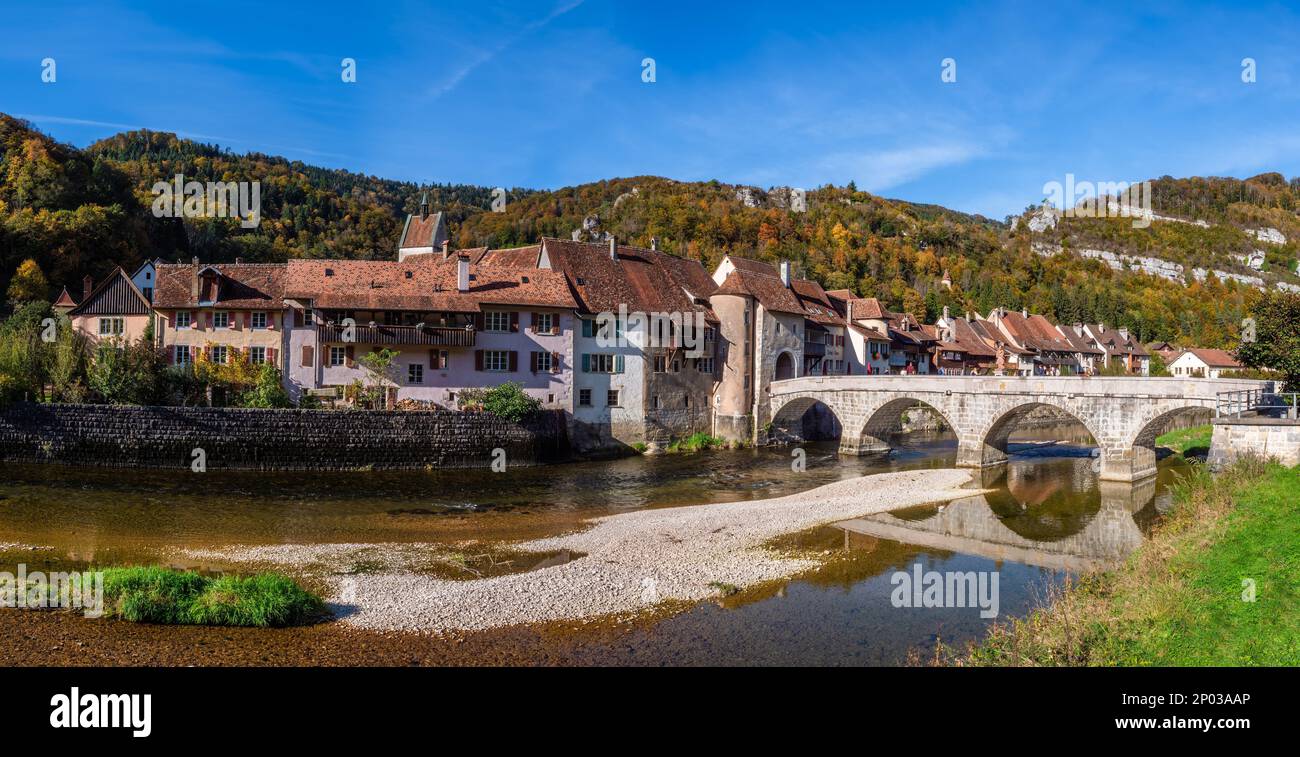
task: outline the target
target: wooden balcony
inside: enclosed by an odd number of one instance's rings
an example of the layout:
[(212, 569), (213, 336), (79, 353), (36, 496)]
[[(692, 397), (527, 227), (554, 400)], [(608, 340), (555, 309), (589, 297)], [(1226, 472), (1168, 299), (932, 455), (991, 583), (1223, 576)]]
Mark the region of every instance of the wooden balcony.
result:
[(440, 347), (471, 347), (475, 345), (476, 331), (467, 327), (447, 327), (420, 325), (413, 326), (357, 325), (353, 328), (352, 340), (344, 339), (346, 328), (340, 325), (318, 325), (318, 338), (321, 343), (339, 343), (401, 345)]

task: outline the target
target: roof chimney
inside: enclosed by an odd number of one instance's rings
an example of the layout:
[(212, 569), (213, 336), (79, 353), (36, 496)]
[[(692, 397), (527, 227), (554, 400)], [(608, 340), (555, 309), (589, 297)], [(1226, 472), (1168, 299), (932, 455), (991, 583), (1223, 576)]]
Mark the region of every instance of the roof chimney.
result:
[(444, 261), (450, 258), (449, 240), (444, 240), (441, 244), (441, 250)]
[(651, 250), (658, 251), (658, 242), (657, 237), (652, 237), (650, 241), (651, 246)]
[(790, 263), (787, 259), (780, 262), (780, 277), (783, 285), (788, 288), (791, 286), (791, 276)]
[(86, 275), (83, 279), (83, 303), (88, 300), (93, 289), (93, 279), (90, 275)]
[(236, 257), (235, 260), (235, 264), (238, 265), (242, 265), (243, 261), (242, 257)]
[(422, 194), (420, 206), (420, 214), (421, 220), (427, 219), (429, 212), (429, 207), (427, 195), (427, 192)]
[(470, 265), (468, 257), (460, 254), (457, 259), (457, 289), (461, 292), (467, 292), (469, 289), (469, 273)]
[(1127, 341), (1129, 337), (1129, 333), (1127, 327), (1122, 327), (1118, 329), (1120, 335), (1123, 340)]
[(1027, 311), (1027, 308), (1022, 307), (1022, 311), (1021, 312), (1022, 318), (1028, 319), (1029, 315)]
[(616, 261), (619, 259), (617, 249), (617, 236), (610, 236), (609, 241), (609, 253), (610, 259)]

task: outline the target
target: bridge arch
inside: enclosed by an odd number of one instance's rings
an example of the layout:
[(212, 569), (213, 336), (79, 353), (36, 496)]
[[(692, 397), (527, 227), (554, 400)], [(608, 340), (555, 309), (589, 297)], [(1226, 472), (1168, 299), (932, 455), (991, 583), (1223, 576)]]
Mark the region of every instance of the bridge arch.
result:
[(1031, 411), (1046, 407), (1081, 425), (1106, 454), (1102, 435), (1075, 409), (1054, 397), (1037, 397), (1032, 400), (1015, 404), (994, 415), (990, 421), (970, 438), (964, 440), (964, 450), (959, 450), (959, 461), (965, 464), (987, 466), (1005, 462), (1007, 458), (1006, 450), (1009, 438)]
[(774, 409), (767, 440), (778, 443), (797, 443), (805, 441), (839, 439), (843, 437), (844, 417), (827, 398), (812, 396), (797, 396), (788, 399), (784, 404)]
[(904, 396), (888, 400), (868, 413), (865, 421), (855, 439), (845, 439), (841, 449), (853, 452), (887, 452), (891, 448), (890, 439), (902, 431), (903, 414), (919, 405), (932, 412), (940, 418), (949, 431), (956, 432), (956, 427), (947, 412), (926, 400)]
[(1207, 407), (1196, 405), (1171, 408), (1163, 411), (1153, 410), (1150, 419), (1141, 420), (1134, 424), (1135, 432), (1130, 438), (1125, 440), (1125, 446), (1132, 450), (1132, 468), (1136, 477), (1155, 472), (1157, 460), (1156, 438), (1171, 429), (1180, 420), (1194, 420), (1207, 424), (1214, 413)]

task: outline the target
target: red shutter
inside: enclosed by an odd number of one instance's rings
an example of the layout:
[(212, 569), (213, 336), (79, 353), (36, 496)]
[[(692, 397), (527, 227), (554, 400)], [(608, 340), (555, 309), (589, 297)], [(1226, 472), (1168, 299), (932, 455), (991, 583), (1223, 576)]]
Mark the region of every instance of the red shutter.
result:
[(430, 349), (429, 352), (429, 368), (435, 370), (439, 368), (438, 359), (439, 351)]
[(167, 351), (168, 364), (175, 364), (176, 349), (173, 345), (173, 347)]
[(301, 367), (314, 367), (313, 356), (313, 347), (306, 345), (302, 346), (301, 363)]
[(211, 313), (207, 312), (203, 312), (201, 315), (203, 322), (202, 328), (206, 330), (211, 327)]
[(475, 350), (475, 371), (484, 371), (484, 350)]
[(241, 311), (231, 314), (235, 317), (231, 318), (235, 330), (243, 330), (246, 326), (247, 313)]
[(441, 350), (438, 355), (439, 363), (438, 367), (441, 369), (446, 369), (449, 364), (449, 353), (445, 350)]
[(474, 327), (476, 331), (483, 331), (485, 328), (485, 321), (483, 312), (474, 313)]
[(509, 313), (510, 329), (513, 333), (519, 331), (519, 313), (514, 311)]
[(518, 369), (518, 351), (510, 351), (508, 354), (508, 370), (515, 373)]
[(281, 317), (279, 313), (267, 312), (266, 315), (266, 321), (267, 329), (271, 331), (276, 331), (276, 322), (279, 317)]
[(355, 356), (354, 346), (348, 345), (345, 349), (346, 363), (347, 367), (354, 367), (355, 365), (354, 354)]
[(266, 361), (273, 365), (277, 365), (277, 350), (274, 348), (266, 348)]
[(191, 312), (190, 324), (189, 325), (190, 329), (197, 329), (199, 325), (198, 322), (198, 314)]
[(538, 370), (538, 366), (541, 353), (536, 351), (530, 351), (530, 371), (535, 374)]
[(534, 312), (530, 314), (530, 320), (532, 331), (535, 333), (544, 333), (539, 330), (538, 325), (540, 321), (540, 313)]
[(551, 355), (551, 373), (560, 373), (560, 361), (561, 355), (557, 352), (553, 352)]
[(304, 311), (300, 309), (294, 309), (294, 323), (295, 327), (300, 328), (304, 327), (305, 325)]

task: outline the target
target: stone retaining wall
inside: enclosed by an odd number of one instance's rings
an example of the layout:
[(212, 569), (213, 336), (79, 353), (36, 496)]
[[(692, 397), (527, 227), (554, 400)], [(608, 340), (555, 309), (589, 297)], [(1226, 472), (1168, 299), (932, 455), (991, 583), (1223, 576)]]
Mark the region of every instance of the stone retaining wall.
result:
[(1283, 464), (1289, 466), (1300, 465), (1300, 420), (1287, 420), (1267, 418), (1220, 418), (1213, 421), (1213, 432), (1208, 461), (1212, 468), (1217, 470), (1246, 455), (1254, 455), (1266, 458), (1276, 458)]
[(568, 456), (564, 416), (550, 411), (522, 426), (486, 413), (434, 411), (263, 410), (223, 408), (16, 404), (0, 411), (0, 456), (1, 460), (123, 467), (191, 468), (201, 449), (207, 469), (416, 469), (428, 467), (490, 467), (494, 449), (504, 449), (507, 466), (528, 465)]

